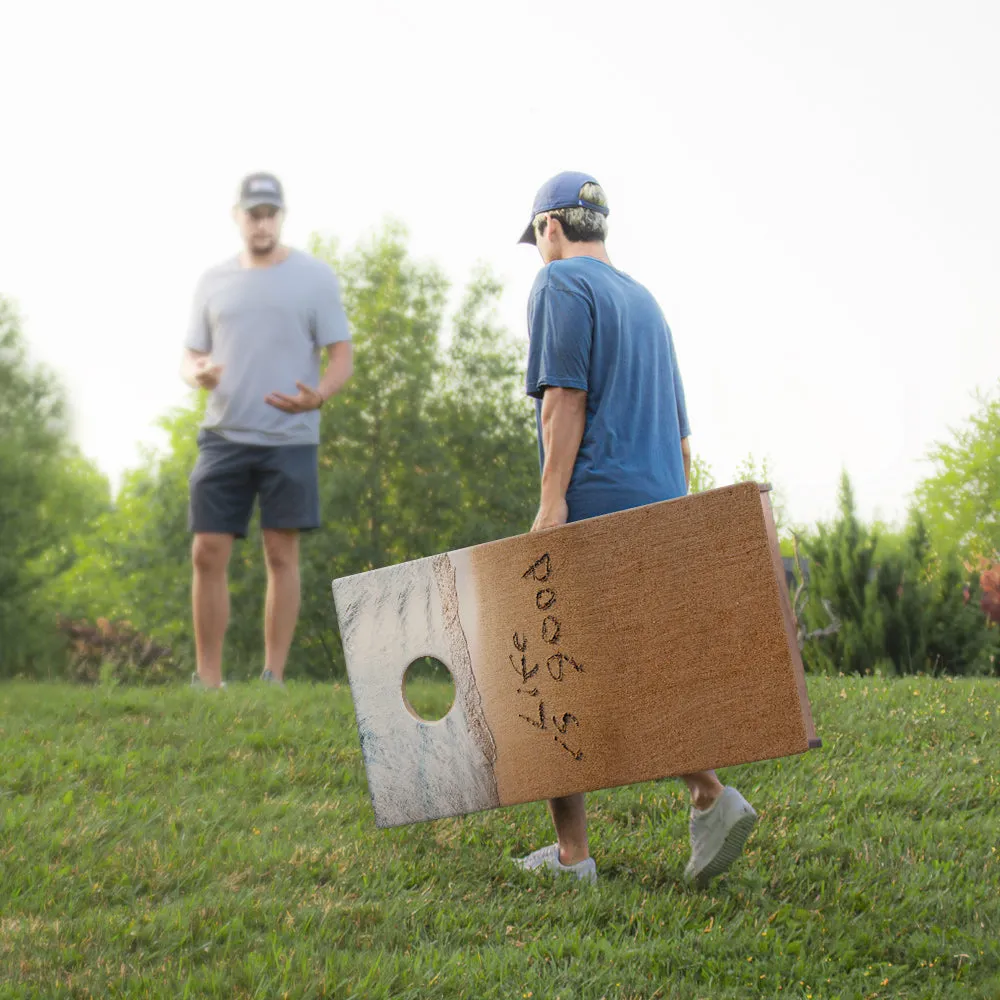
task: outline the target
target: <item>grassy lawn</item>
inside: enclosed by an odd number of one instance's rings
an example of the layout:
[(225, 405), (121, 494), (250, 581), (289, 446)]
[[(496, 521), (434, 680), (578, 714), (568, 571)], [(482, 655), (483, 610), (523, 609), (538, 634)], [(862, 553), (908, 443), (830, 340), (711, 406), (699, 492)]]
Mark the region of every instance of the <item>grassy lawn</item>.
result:
[(741, 998), (1000, 998), (999, 682), (812, 678), (810, 692), (824, 747), (803, 757), (730, 769), (722, 777), (741, 788), (762, 816), (742, 863), (701, 893), (681, 881), (687, 854), (685, 800), (676, 781), (637, 786), (592, 795), (592, 845), (602, 880), (592, 889), (515, 871), (507, 859), (552, 840), (545, 809), (532, 805), (380, 833), (374, 827), (347, 687), (293, 685), (285, 693), (255, 685), (232, 685), (226, 692), (84, 689), (56, 685), (0, 684), (0, 997), (286, 997)]

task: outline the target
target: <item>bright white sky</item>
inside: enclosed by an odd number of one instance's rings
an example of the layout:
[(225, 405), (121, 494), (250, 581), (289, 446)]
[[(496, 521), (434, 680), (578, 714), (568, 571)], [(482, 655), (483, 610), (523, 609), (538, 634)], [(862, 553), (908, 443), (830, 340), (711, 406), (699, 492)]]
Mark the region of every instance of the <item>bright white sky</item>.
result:
[(0, 3), (0, 119), (2, 123), (0, 292), (19, 301), (34, 355), (56, 366), (69, 386), (81, 445), (114, 479), (137, 460), (139, 443), (159, 440), (151, 421), (187, 397), (176, 372), (191, 293), (200, 271), (238, 249), (228, 212), (241, 174), (261, 168), (280, 174), (290, 202), (286, 240), (302, 247), (313, 230), (353, 243), (390, 215), (409, 226), (414, 253), (438, 261), (460, 285), (477, 259), (490, 262), (507, 283), (502, 316), (524, 337), (524, 302), (539, 262), (532, 249), (514, 245), (539, 184), (561, 168), (589, 170), (603, 183), (611, 203), (609, 250), (614, 263), (651, 287), (673, 328), (689, 400), (694, 447), (725, 481), (748, 452), (769, 458), (794, 520), (806, 522), (832, 513), (840, 469), (849, 468), (865, 516), (902, 517), (928, 447), (972, 411), (972, 390), (994, 386), (1000, 369), (1000, 4), (991, 1), (803, 3), (797, 0), (545, 4), (540, 2), (305, 3)]

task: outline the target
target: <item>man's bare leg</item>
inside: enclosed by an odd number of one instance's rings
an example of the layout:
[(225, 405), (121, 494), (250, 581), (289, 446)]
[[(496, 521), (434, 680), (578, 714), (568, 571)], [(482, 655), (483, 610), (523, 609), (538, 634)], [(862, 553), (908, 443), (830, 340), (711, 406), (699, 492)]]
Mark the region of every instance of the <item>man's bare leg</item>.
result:
[(723, 786), (717, 777), (715, 771), (705, 771), (682, 776), (681, 780), (686, 784), (691, 794), (692, 805), (695, 809), (702, 810), (709, 808), (723, 791)]
[(230, 611), (227, 571), (233, 540), (233, 535), (216, 533), (196, 533), (192, 547), (192, 604), (198, 676), (206, 687), (218, 688), (222, 682), (222, 658), (224, 639)]
[[(589, 857), (585, 797), (582, 793), (549, 800), (549, 806), (560, 847), (559, 861), (565, 865), (572, 865)], [(699, 810), (709, 808), (723, 791), (723, 787), (713, 770), (686, 775), (681, 778), (689, 789), (694, 807)]]
[(270, 671), (276, 681), (282, 681), (288, 655), (298, 618), (300, 606), (299, 532), (269, 529), (263, 531), (264, 548), (268, 579), (265, 615), (265, 670)]
[(576, 864), (588, 858), (589, 852), (585, 798), (584, 794), (576, 794), (549, 800), (549, 807), (555, 828), (560, 849), (559, 860), (564, 865)]

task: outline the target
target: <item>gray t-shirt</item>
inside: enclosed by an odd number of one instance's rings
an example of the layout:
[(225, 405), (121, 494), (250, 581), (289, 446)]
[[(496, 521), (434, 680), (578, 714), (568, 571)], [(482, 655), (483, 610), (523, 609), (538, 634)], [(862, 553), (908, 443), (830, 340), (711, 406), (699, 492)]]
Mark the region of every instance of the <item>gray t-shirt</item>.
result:
[(263, 445), (317, 444), (319, 440), (319, 411), (290, 415), (265, 403), (265, 397), (274, 390), (294, 397), (297, 380), (315, 389), (320, 379), (321, 348), (351, 338), (336, 276), (327, 264), (299, 250), (291, 250), (286, 260), (265, 268), (243, 268), (237, 256), (207, 271), (198, 284), (185, 347), (209, 354), (223, 369), (219, 386), (209, 393), (204, 427), (236, 442)]

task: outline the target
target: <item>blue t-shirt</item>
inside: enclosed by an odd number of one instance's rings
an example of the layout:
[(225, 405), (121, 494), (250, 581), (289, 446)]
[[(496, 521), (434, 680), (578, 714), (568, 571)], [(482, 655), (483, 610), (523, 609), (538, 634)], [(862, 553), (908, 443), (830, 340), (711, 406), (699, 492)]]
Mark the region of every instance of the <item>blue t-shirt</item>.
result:
[(690, 434), (682, 383), (675, 356), (671, 331), (656, 301), (646, 287), (607, 264), (592, 257), (580, 257), (551, 262), (538, 274), (529, 300), (528, 317), (530, 340), (526, 386), (528, 395), (535, 397), (540, 456), (544, 468), (540, 403), (546, 387), (576, 388), (587, 392), (585, 429), (567, 493), (570, 522), (681, 496), (687, 493), (680, 440)]

